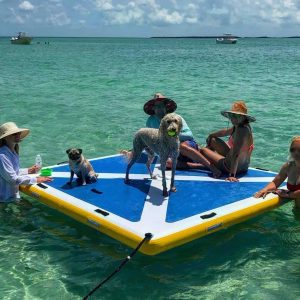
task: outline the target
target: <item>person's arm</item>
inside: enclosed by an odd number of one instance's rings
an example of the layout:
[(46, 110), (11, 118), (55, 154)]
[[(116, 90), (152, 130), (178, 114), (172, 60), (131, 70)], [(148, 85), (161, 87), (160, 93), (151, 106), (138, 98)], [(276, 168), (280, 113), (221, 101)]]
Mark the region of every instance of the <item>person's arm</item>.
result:
[(34, 166), (27, 168), (23, 168), (19, 169), (19, 175), (21, 175), (36, 174), (41, 168), (38, 166), (34, 165)]
[(237, 168), (238, 168), (239, 157), (241, 153), (241, 150), (245, 143), (248, 137), (249, 137), (247, 128), (242, 127), (236, 129), (236, 133), (234, 141), (234, 147), (232, 148), (231, 159), (231, 163), (229, 167), (230, 168), (229, 177), (225, 180), (232, 181), (239, 181), (236, 177)]
[(31, 177), (27, 175), (21, 175), (17, 174), (13, 168), (13, 166), (7, 157), (3, 156), (0, 159), (0, 172), (3, 179), (9, 183), (12, 183), (18, 185), (22, 184), (27, 185), (29, 185), (37, 183), (37, 179), (33, 177)]
[[(280, 172), (276, 175), (272, 182), (271, 182), (268, 184), (262, 189), (254, 194), (255, 199), (256, 198), (265, 197), (269, 192), (274, 191), (285, 181), (287, 177), (288, 163), (285, 163), (281, 168)], [(300, 192), (299, 195), (300, 197)]]
[(193, 139), (194, 138), (191, 130), (184, 119), (181, 116), (182, 122), (182, 128), (180, 132), (179, 137), (180, 142), (182, 142)]
[(223, 137), (228, 136), (232, 134), (233, 130), (234, 127), (230, 127), (232, 128), (224, 128), (220, 130), (210, 133), (209, 136), (208, 136), (206, 141), (208, 145), (209, 145), (212, 138), (219, 137)]
[(214, 137), (222, 137), (227, 136), (232, 134), (233, 130), (234, 127), (230, 127), (232, 128), (224, 128), (215, 132), (214, 132), (210, 134), (209, 135), (209, 136)]
[(296, 199), (300, 199), (300, 190), (296, 190), (298, 191), (290, 192), (288, 191), (287, 193), (287, 197), (285, 198)]
[(20, 168), (19, 171), (19, 175), (28, 175), (29, 173), (29, 169), (27, 168)]

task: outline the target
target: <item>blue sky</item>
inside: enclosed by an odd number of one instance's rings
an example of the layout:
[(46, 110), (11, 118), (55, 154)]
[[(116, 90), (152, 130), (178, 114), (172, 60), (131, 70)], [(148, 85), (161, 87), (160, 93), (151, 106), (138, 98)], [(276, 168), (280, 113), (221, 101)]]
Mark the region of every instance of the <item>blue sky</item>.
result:
[(259, 36), (263, 35), (278, 36), (300, 35), (300, 0), (176, 0), (134, 0), (130, 1), (118, 0), (80, 0), (76, 1), (66, 0), (31, 0), (27, 1), (19, 0), (0, 0), (0, 36), (7, 36), (13, 35), (19, 31), (24, 31), (33, 36), (103, 36), (138, 37), (161, 36), (206, 35), (217, 35), (228, 32), (241, 36)]

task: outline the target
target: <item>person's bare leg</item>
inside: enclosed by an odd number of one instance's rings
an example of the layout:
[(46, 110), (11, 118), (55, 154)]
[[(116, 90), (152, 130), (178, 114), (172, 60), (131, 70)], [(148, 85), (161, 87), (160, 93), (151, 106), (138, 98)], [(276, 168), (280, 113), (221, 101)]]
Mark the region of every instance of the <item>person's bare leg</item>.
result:
[(217, 178), (221, 176), (222, 172), (217, 168), (216, 168), (214, 164), (210, 162), (207, 158), (198, 151), (195, 149), (190, 147), (186, 144), (185, 143), (181, 143), (180, 146), (180, 152), (182, 155), (187, 157), (191, 159), (193, 162), (198, 163), (208, 168), (212, 171), (214, 177)]
[(216, 152), (213, 151), (207, 148), (203, 148), (202, 147), (201, 152), (206, 159), (210, 161), (213, 165), (218, 165), (218, 162), (222, 159), (224, 159), (224, 156), (221, 155)]
[(207, 148), (212, 149), (210, 150), (215, 151), (221, 155), (225, 157), (228, 153), (230, 150), (230, 149), (226, 142), (219, 138), (212, 138), (209, 145), (207, 145)]
[[(176, 169), (178, 170), (195, 169), (210, 169), (206, 167), (203, 164), (199, 163), (190, 162), (186, 162), (178, 160), (177, 161)], [(172, 169), (172, 160), (170, 159), (168, 159), (166, 166), (167, 169), (170, 170)]]

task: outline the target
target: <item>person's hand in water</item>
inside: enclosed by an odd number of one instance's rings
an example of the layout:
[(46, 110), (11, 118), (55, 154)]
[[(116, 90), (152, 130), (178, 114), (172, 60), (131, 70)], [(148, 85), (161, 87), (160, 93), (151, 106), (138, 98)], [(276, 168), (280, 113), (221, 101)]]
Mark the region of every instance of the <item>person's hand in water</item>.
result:
[(277, 189), (275, 192), (279, 197), (284, 198), (290, 198), (290, 195), (288, 190), (281, 189)]

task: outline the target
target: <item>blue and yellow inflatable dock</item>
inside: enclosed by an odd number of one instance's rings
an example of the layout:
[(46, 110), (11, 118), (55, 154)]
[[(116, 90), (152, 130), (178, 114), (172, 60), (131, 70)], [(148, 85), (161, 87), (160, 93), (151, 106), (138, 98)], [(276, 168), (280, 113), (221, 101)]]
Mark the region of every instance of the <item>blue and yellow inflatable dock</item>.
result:
[[(97, 182), (83, 186), (74, 182), (72, 186), (67, 185), (70, 176), (68, 164), (52, 166), (52, 172), (53, 182), (21, 187), (21, 191), (50, 207), (63, 213), (135, 249), (148, 232), (154, 236), (140, 248), (141, 252), (148, 255), (154, 255), (238, 223), (281, 205), (279, 198), (275, 194), (270, 194), (264, 199), (256, 199), (251, 196), (273, 179), (275, 173), (251, 168), (247, 173), (240, 177), (240, 182), (234, 183), (227, 182), (223, 179), (213, 179), (209, 173), (203, 170), (176, 171), (175, 179), (177, 191), (164, 199), (162, 195), (162, 186), (160, 165), (157, 161), (153, 166), (153, 172), (158, 175), (158, 179), (154, 180), (150, 179), (145, 164), (146, 157), (142, 156), (139, 162), (134, 165), (131, 171), (131, 184), (124, 184), (124, 180), (127, 163), (121, 155), (114, 155), (89, 160), (99, 175)], [(167, 172), (167, 178), (170, 179), (170, 173)]]

